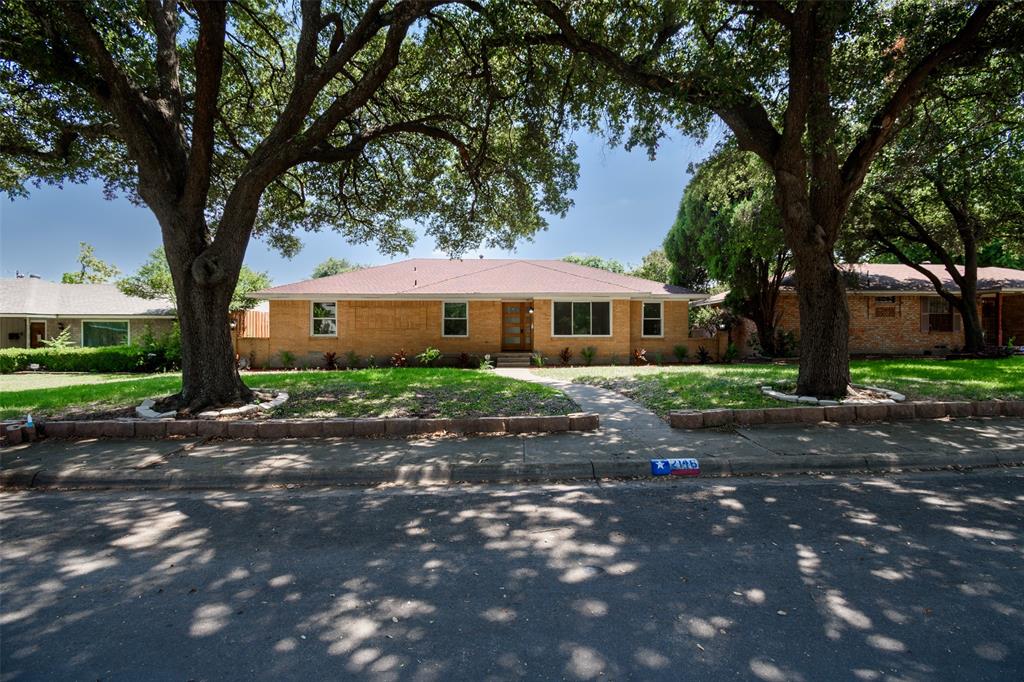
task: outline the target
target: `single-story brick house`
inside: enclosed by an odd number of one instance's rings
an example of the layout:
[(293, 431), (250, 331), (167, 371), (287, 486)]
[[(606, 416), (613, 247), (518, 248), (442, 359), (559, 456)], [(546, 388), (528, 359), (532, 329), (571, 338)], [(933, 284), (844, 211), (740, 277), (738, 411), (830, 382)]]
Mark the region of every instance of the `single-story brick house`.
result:
[(32, 348), (41, 346), (43, 340), (53, 338), (68, 328), (73, 344), (90, 347), (128, 344), (136, 340), (149, 328), (158, 337), (169, 332), (176, 318), (171, 301), (149, 300), (122, 294), (114, 284), (64, 284), (29, 276), (0, 279), (0, 348)]
[[(963, 345), (961, 316), (937, 294), (930, 280), (913, 268), (899, 264), (854, 264), (841, 266), (848, 274), (847, 291), (850, 320), (849, 330), (850, 352), (856, 354), (942, 354), (956, 350)], [(1004, 345), (1014, 338), (1016, 346), (1024, 345), (1024, 271), (997, 267), (978, 268), (978, 305), (987, 344)], [(794, 277), (788, 276), (784, 279), (778, 305), (779, 328), (800, 337), (799, 310)], [(959, 289), (943, 265), (922, 264), (941, 280), (948, 290), (958, 293)], [(697, 302), (693, 305), (721, 305), (726, 294), (719, 294)], [(738, 334), (753, 337), (753, 327), (749, 323)]]
[(411, 356), (432, 345), (451, 357), (459, 354), (488, 355), (539, 353), (554, 361), (563, 348), (569, 347), (578, 361), (584, 348), (593, 345), (600, 361), (628, 362), (633, 349), (641, 347), (671, 359), (673, 346), (688, 343), (688, 303), (704, 296), (680, 287), (555, 260), (497, 259), (413, 259), (275, 287), (250, 294), (255, 298), (269, 300), (269, 339), (242, 339), (239, 354), (252, 353), (257, 365), (279, 366), (281, 352), (292, 353), (300, 365), (319, 365), (325, 352), (337, 352), (340, 359), (352, 350), (364, 359), (373, 354), (382, 365), (397, 351), (404, 350)]

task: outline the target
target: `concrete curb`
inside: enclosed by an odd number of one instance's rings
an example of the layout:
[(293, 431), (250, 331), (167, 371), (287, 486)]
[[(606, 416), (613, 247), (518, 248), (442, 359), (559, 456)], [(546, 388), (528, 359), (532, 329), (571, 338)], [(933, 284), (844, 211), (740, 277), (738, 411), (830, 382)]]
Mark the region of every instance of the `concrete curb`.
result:
[[(571, 431), (592, 431), (599, 428), (599, 416), (594, 413), (573, 413), (568, 415), (491, 417), (447, 419), (413, 418), (368, 418), (313, 420), (285, 419), (218, 421), (198, 419), (188, 420), (145, 420), (129, 419), (37, 422), (35, 436), (59, 439), (82, 438), (163, 438), (177, 436), (195, 436), (272, 439), (328, 436), (335, 437), (398, 437), (436, 433), (479, 434), (553, 433)], [(6, 422), (7, 443), (12, 445), (22, 442), (22, 430), (20, 424)]]
[[(20, 489), (54, 490), (58, 489), (205, 490), (235, 490), (287, 485), (330, 487), (370, 486), (384, 484), (421, 485), (445, 485), (465, 483), (538, 483), (574, 480), (600, 480), (671, 479), (667, 476), (652, 477), (650, 460), (588, 460), (571, 462), (541, 463), (524, 462), (471, 464), (370, 465), (335, 468), (318, 467), (267, 472), (188, 472), (153, 469), (124, 471), (97, 470), (53, 471), (30, 469), (0, 470), (0, 488), (9, 490)], [(989, 451), (963, 452), (944, 460), (929, 453), (900, 453), (700, 458), (701, 478), (742, 476), (865, 473), (884, 473), (907, 470), (965, 469), (1024, 466), (1024, 450), (1011, 452)]]
[(918, 419), (935, 419), (949, 417), (1024, 417), (1024, 400), (988, 400), (984, 401), (921, 401), (897, 403), (847, 404), (833, 406), (787, 407), (756, 409), (717, 409), (698, 411), (675, 411), (668, 414), (671, 428), (691, 429), (768, 424), (814, 423), (825, 421), (839, 423), (867, 422)]

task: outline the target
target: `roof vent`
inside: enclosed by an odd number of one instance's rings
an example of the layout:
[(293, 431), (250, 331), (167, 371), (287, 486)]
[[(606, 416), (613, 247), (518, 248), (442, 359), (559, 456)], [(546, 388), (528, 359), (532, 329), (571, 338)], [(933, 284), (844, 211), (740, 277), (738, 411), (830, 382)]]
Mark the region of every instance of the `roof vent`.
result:
[(41, 276), (37, 274), (29, 274), (29, 278), (32, 279), (41, 279)]
[(484, 259), (484, 255), (482, 254), (480, 254), (479, 257), (480, 260)]

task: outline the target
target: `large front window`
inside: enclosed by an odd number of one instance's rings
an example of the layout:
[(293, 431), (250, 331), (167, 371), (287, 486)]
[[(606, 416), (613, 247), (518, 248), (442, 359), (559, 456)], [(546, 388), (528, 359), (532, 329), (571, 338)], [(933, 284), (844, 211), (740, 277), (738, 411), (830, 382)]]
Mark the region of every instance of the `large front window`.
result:
[(129, 322), (125, 320), (105, 320), (101, 321), (82, 321), (82, 347), (93, 347), (127, 345), (129, 341)]
[(312, 302), (312, 323), (311, 327), (313, 336), (337, 336), (337, 319), (336, 302)]
[(553, 332), (555, 336), (611, 336), (611, 304), (607, 302), (569, 302), (555, 301), (553, 305)]
[(442, 330), (443, 336), (463, 337), (468, 336), (468, 303), (464, 302), (443, 302), (443, 315)]

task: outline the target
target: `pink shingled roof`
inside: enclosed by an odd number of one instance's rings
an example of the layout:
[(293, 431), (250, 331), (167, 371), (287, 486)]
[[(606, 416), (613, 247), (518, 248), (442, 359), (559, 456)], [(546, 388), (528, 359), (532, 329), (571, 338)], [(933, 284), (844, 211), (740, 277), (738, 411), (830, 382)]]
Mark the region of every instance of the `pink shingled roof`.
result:
[[(862, 264), (846, 264), (838, 266), (850, 274), (850, 279), (847, 283), (847, 288), (852, 291), (859, 290), (870, 292), (933, 292), (934, 288), (930, 279), (913, 268), (902, 264), (889, 264), (866, 263)], [(1005, 290), (1024, 290), (1024, 271), (999, 267), (978, 267), (977, 284), (979, 292)], [(926, 263), (920, 266), (936, 276), (949, 291), (956, 291), (960, 290), (949, 273), (943, 265)], [(794, 280), (790, 275), (783, 284), (794, 285)], [(963, 266), (958, 266), (959, 271), (963, 273)]]
[(275, 287), (251, 294), (255, 298), (288, 298), (300, 296), (435, 296), (577, 294), (617, 295), (628, 296), (640, 295), (698, 297), (694, 292), (684, 288), (556, 260), (500, 259), (411, 259), (385, 265)]

